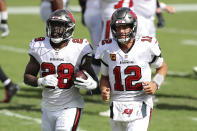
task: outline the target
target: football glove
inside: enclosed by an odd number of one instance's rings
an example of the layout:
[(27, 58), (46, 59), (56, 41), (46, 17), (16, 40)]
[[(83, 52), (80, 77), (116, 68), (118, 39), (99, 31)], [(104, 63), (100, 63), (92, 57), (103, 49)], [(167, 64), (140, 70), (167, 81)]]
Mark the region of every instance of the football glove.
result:
[(159, 28), (163, 28), (165, 25), (165, 21), (163, 15), (160, 13), (158, 13), (157, 16), (158, 20), (157, 27)]
[(75, 87), (80, 88), (78, 89), (83, 89), (92, 90), (96, 88), (97, 86), (97, 82), (85, 71), (83, 72), (86, 74), (87, 78), (87, 80), (80, 78), (76, 78), (74, 81)]
[(0, 24), (0, 29), (2, 32), (1, 36), (4, 37), (6, 37), (9, 33), (9, 29), (7, 24)]
[(40, 85), (43, 86), (57, 86), (58, 82), (57, 76), (53, 74), (54, 75), (48, 75), (44, 77), (40, 78), (39, 78), (37, 82), (40, 87)]

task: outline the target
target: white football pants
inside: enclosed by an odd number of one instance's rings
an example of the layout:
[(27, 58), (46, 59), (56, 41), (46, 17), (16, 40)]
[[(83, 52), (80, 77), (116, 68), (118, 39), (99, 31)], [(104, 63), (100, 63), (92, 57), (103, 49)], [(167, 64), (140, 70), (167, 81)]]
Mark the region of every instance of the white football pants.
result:
[(56, 111), (50, 111), (43, 108), (42, 111), (42, 131), (76, 131), (77, 129), (78, 124), (80, 119), (80, 117), (82, 113), (82, 109), (78, 108), (67, 108), (62, 110)]

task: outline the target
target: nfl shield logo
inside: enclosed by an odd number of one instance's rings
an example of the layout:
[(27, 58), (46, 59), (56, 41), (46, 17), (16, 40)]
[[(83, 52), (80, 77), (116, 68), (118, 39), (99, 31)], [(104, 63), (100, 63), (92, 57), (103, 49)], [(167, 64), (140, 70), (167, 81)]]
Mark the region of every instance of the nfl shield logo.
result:
[(112, 61), (116, 61), (116, 54), (110, 54), (110, 57)]

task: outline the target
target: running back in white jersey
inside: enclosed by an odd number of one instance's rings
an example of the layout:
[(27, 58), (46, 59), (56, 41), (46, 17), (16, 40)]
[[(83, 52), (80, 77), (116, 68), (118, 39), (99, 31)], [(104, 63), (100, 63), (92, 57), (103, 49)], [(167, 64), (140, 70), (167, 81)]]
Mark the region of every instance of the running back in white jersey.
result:
[[(99, 46), (96, 53), (95, 58), (97, 59), (101, 59), (104, 64), (108, 67), (108, 71), (111, 90), (111, 101), (145, 101), (148, 105), (153, 106), (152, 101), (152, 96), (150, 95), (145, 94), (143, 90), (142, 83), (144, 81), (151, 81), (151, 62), (155, 68), (161, 67), (163, 60), (164, 59), (158, 56), (162, 55), (161, 54), (161, 51), (159, 47), (159, 45), (156, 39), (148, 36), (144, 36), (135, 39), (135, 42), (133, 46), (128, 53), (124, 53), (120, 48), (115, 40), (113, 39), (104, 40)], [(155, 61), (155, 57), (159, 57)]]
[(56, 74), (58, 79), (58, 85), (55, 89), (47, 88), (43, 88), (42, 97), (43, 95), (42, 104), (43, 108), (53, 111), (69, 107), (74, 107), (83, 108), (83, 99), (82, 99), (78, 89), (72, 86), (72, 79), (71, 79), (74, 72), (78, 70), (84, 56), (90, 53), (92, 53), (92, 49), (89, 43), (86, 39), (71, 39), (66, 47), (63, 48), (59, 50), (54, 50), (50, 44), (49, 39), (48, 37), (43, 37), (36, 39), (32, 40), (32, 41), (29, 46), (29, 54), (31, 55), (39, 62), (40, 66), (40, 77), (44, 77), (51, 74)]

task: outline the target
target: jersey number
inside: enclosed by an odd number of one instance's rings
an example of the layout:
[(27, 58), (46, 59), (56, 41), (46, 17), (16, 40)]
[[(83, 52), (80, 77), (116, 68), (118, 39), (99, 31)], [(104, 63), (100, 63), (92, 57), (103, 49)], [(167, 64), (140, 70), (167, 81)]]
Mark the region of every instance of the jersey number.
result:
[[(125, 90), (128, 91), (135, 91), (142, 90), (142, 82), (137, 83), (133, 85), (132, 84), (133, 81), (137, 81), (141, 79), (141, 68), (138, 66), (129, 66), (125, 69), (124, 74), (127, 75), (128, 75), (125, 79), (125, 88), (126, 88)], [(121, 80), (120, 66), (116, 66), (113, 71), (113, 72), (115, 76), (115, 80), (114, 89), (116, 91), (124, 91), (124, 90), (123, 86), (121, 81), (122, 79)], [(135, 75), (130, 75), (128, 74), (132, 74), (131, 73)]]
[[(120, 0), (114, 7), (114, 9), (117, 9), (122, 7), (124, 2), (124, 0)], [(129, 4), (129, 8), (131, 8), (133, 5), (133, 0), (130, 0)]]
[[(74, 66), (72, 64), (68, 63), (63, 63), (59, 65), (58, 65), (57, 69), (58, 81), (58, 87), (61, 89), (68, 89), (72, 86), (72, 82), (71, 79), (74, 72)], [(42, 77), (44, 77), (51, 74), (55, 74), (56, 73), (55, 66), (51, 63), (42, 63), (41, 66), (42, 73)]]

